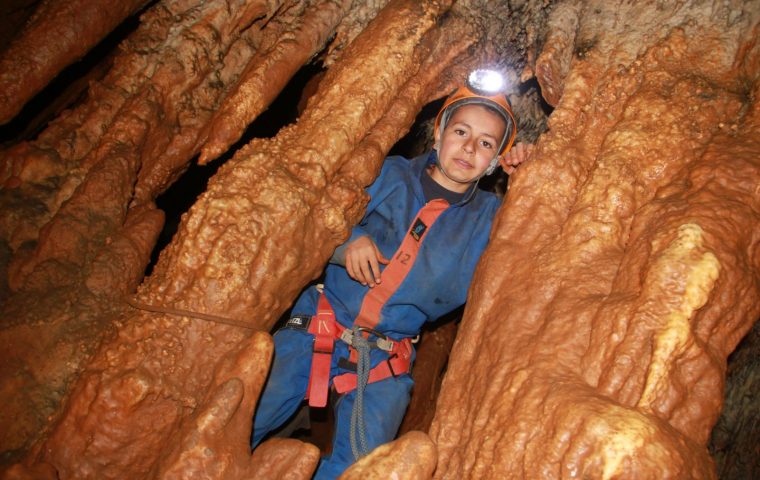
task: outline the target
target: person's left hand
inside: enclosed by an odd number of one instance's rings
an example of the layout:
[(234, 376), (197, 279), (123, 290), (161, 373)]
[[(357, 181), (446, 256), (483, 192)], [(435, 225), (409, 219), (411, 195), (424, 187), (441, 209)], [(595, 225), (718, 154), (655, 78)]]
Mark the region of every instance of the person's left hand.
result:
[(518, 142), (504, 156), (502, 160), (502, 166), (507, 174), (510, 175), (514, 172), (519, 165), (528, 160), (533, 150), (534, 145)]

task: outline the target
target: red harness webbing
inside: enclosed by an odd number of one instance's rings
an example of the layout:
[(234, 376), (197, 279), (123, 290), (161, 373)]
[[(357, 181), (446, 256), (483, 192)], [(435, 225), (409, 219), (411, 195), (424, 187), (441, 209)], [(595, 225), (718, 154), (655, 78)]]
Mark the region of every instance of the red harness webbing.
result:
[[(382, 282), (373, 288), (366, 294), (355, 322), (357, 326), (373, 328), (379, 323), (381, 309), (399, 287), (415, 263), (420, 246), (434, 222), (449, 207), (449, 203), (442, 199), (434, 199), (421, 208), (408, 230), (400, 246), (381, 275)], [(336, 321), (334, 313), (323, 292), (319, 297), (317, 313), (311, 320), (308, 331), (315, 336), (309, 382), (306, 395), (310, 406), (323, 407), (327, 404), (330, 368), (335, 339), (346, 329)], [(410, 338), (406, 338), (401, 341), (395, 342), (388, 360), (371, 369), (368, 383), (410, 372), (412, 347)], [(340, 394), (356, 389), (357, 374), (347, 373), (334, 377), (333, 384)], [(351, 360), (356, 362), (356, 351), (351, 347)]]
[(310, 322), (308, 331), (314, 335), (313, 354), (308, 387), (306, 396), (309, 400), (309, 405), (315, 407), (326, 407), (328, 393), (330, 368), (335, 339), (340, 337), (341, 332), (346, 329), (336, 321), (334, 313), (325, 295), (321, 293), (318, 301), (317, 312)]
[[(317, 313), (312, 319), (307, 330), (315, 336), (309, 382), (306, 397), (312, 407), (326, 407), (328, 397), (330, 368), (335, 339), (346, 329), (336, 321), (333, 311), (323, 292), (319, 297)], [(392, 376), (408, 373), (411, 368), (412, 345), (410, 338), (405, 338), (400, 341), (394, 341), (393, 347), (389, 353), (389, 359), (379, 364), (370, 371), (368, 383), (373, 383)], [(355, 389), (357, 384), (357, 375), (353, 373), (347, 373), (334, 377), (333, 384), (337, 392), (342, 394)]]
[[(390, 353), (390, 358), (370, 370), (368, 384), (376, 382), (392, 376), (396, 376), (407, 373), (411, 370), (411, 362), (412, 346), (410, 338), (405, 338), (398, 342), (394, 342), (394, 347)], [(348, 392), (356, 388), (357, 384), (357, 374), (353, 373), (345, 373), (334, 377), (333, 384), (337, 392), (341, 394)]]

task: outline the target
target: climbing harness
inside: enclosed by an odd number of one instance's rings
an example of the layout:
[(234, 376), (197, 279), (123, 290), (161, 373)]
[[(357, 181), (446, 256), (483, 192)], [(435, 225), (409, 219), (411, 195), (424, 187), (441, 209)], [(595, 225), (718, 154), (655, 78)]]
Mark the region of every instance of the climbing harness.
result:
[[(312, 317), (295, 316), (288, 320), (285, 327), (295, 329), (306, 330), (314, 335), (312, 362), (306, 397), (312, 407), (324, 407), (327, 403), (331, 360), (335, 341), (339, 339), (351, 347), (350, 352), (358, 357), (355, 363), (356, 373), (344, 373), (333, 378), (333, 386), (340, 395), (356, 389), (356, 395), (352, 409), (350, 433), (351, 448), (356, 460), (368, 452), (364, 414), (364, 393), (367, 385), (387, 378), (409, 373), (411, 369), (412, 347), (412, 338), (405, 338), (400, 341), (395, 341), (370, 328), (356, 325), (349, 330), (336, 322), (334, 313), (324, 293), (320, 293), (316, 315)], [(373, 348), (388, 352), (389, 358), (370, 369), (370, 352)], [(346, 368), (354, 368), (350, 361)]]
[[(336, 321), (334, 313), (325, 295), (320, 293), (316, 315), (309, 320), (307, 327), (308, 332), (314, 335), (312, 362), (306, 396), (309, 401), (309, 405), (313, 407), (326, 407), (329, 387), (330, 368), (335, 341), (345, 328)], [(286, 325), (291, 327), (292, 318)]]
[[(354, 345), (357, 335), (367, 342), (369, 349), (377, 348), (388, 353), (390, 358), (368, 371), (368, 383), (373, 383), (392, 376), (396, 376), (409, 372), (411, 367), (412, 339), (408, 338), (397, 341), (388, 338), (384, 335), (369, 328), (357, 326), (349, 330), (335, 320), (335, 315), (325, 295), (321, 292), (318, 302), (317, 314), (313, 317), (295, 316), (288, 320), (284, 328), (305, 330), (314, 335), (311, 370), (306, 397), (312, 407), (326, 407), (329, 387), (330, 368), (335, 341), (340, 340), (350, 346), (352, 355), (357, 354), (359, 349)], [(357, 387), (358, 361), (353, 364), (346, 362), (349, 369), (357, 368), (357, 373), (344, 373), (333, 378), (333, 385), (336, 391), (341, 394), (349, 392)], [(373, 340), (368, 339), (371, 333)]]
[[(411, 370), (411, 361), (413, 349), (412, 345), (416, 338), (405, 338), (397, 342), (383, 337), (373, 341), (367, 340), (364, 334), (367, 330), (360, 327), (355, 327), (350, 330), (345, 330), (341, 339), (352, 346), (357, 353), (357, 355), (361, 353), (355, 344), (358, 336), (368, 342), (370, 348), (378, 348), (387, 352), (390, 357), (377, 365), (368, 372), (368, 384), (374, 383), (381, 380), (407, 373)], [(333, 386), (338, 393), (346, 393), (358, 387), (360, 382), (359, 364), (360, 357), (356, 363), (357, 373), (344, 373), (333, 378)]]

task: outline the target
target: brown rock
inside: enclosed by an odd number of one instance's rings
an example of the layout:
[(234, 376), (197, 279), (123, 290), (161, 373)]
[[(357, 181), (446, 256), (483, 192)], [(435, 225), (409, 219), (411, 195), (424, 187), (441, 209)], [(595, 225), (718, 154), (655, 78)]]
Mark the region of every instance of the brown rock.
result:
[(291, 439), (273, 438), (264, 442), (256, 448), (251, 459), (252, 469), (250, 478), (265, 478), (275, 480), (306, 480), (310, 479), (315, 470), (319, 460), (319, 449), (313, 445)]
[(45, 86), (67, 65), (79, 59), (109, 33), (123, 20), (146, 4), (148, 0), (133, 0), (114, 3), (95, 0), (82, 0), (68, 1), (46, 0), (39, 5), (22, 32), (0, 56), (0, 124), (6, 123), (20, 111), (24, 104)]
[(403, 480), (421, 480), (431, 478), (436, 462), (437, 453), (435, 445), (426, 434), (418, 431), (412, 431), (405, 434), (395, 441), (379, 446), (344, 472), (339, 478), (343, 480), (377, 480), (389, 478)]
[(399, 435), (413, 430), (428, 431), (435, 412), (434, 406), (440, 389), (440, 385), (448, 362), (448, 358), (457, 333), (457, 326), (452, 319), (450, 321), (431, 330), (425, 329), (422, 335), (420, 343), (416, 347), (416, 358), (412, 374), (415, 382), (407, 412), (399, 429)]

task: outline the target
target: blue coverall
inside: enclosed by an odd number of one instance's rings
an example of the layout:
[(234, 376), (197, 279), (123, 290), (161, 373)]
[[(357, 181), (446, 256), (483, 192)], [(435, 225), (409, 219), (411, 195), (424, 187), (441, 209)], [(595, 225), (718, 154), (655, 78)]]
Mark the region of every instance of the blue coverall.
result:
[[(433, 321), (463, 304), (477, 262), (487, 243), (493, 218), (500, 202), (494, 194), (479, 190), (467, 193), (464, 201), (448, 207), (432, 225), (420, 248), (415, 262), (403, 282), (382, 308), (376, 330), (395, 340), (417, 336), (425, 321)], [(338, 248), (326, 270), (324, 291), (339, 323), (348, 328), (352, 326), (369, 288), (350, 278), (342, 265), (345, 246), (360, 236), (368, 235), (386, 258), (392, 259), (418, 212), (426, 204), (420, 180), (426, 167), (436, 161), (434, 151), (411, 160), (396, 156), (387, 158), (376, 181), (367, 188), (370, 199), (364, 218), (352, 231), (350, 238)], [(252, 445), (256, 446), (265, 434), (283, 424), (298, 408), (306, 394), (311, 364), (313, 336), (305, 331), (285, 328), (275, 333), (275, 352), (271, 374), (259, 401), (255, 415)], [(367, 385), (364, 396), (366, 435), (370, 450), (393, 439), (404, 416), (413, 384), (410, 374), (402, 374)], [(335, 406), (335, 427), (332, 454), (322, 460), (316, 473), (315, 479), (334, 479), (355, 461), (350, 446), (350, 420), (356, 389), (339, 397)], [(312, 286), (299, 297), (291, 314), (311, 316), (316, 313), (318, 291)], [(348, 345), (336, 340), (329, 378), (349, 371), (338, 366), (338, 359), (349, 356)], [(373, 348), (370, 359), (372, 367), (388, 358), (387, 352)]]

